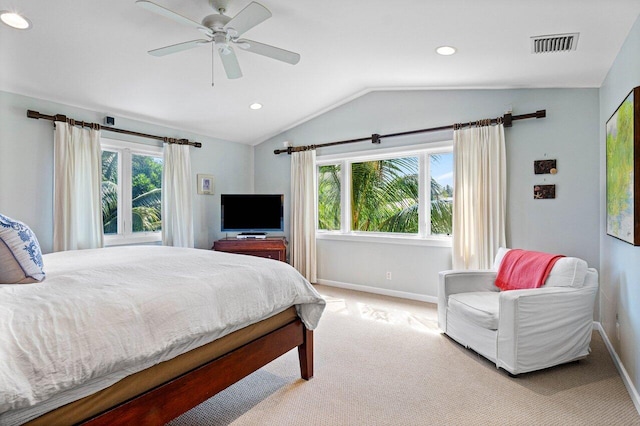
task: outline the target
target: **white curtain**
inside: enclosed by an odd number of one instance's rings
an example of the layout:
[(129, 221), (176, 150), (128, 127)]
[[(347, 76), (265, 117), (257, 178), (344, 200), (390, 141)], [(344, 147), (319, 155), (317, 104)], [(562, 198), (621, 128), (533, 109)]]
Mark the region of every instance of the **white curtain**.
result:
[(315, 232), (316, 228), (316, 157), (315, 150), (295, 152), (291, 154), (291, 220), (292, 224), (291, 231), (291, 263), (306, 279), (313, 283), (317, 281), (316, 248)]
[(103, 247), (103, 232), (101, 198), (101, 160), (100, 131), (93, 129), (88, 129), (74, 126), (64, 122), (56, 122), (54, 136), (54, 223), (53, 250), (58, 251), (97, 248)]
[(194, 247), (192, 193), (193, 191), (189, 145), (165, 144), (164, 149), (164, 155), (162, 185), (162, 235), (163, 245), (182, 247)]
[(506, 246), (505, 229), (506, 185), (506, 164), (504, 127), (501, 123), (497, 125), (482, 125), (464, 129), (454, 129), (454, 181), (453, 224), (453, 268), (458, 270), (465, 269), (486, 269), (491, 267), (498, 248)]

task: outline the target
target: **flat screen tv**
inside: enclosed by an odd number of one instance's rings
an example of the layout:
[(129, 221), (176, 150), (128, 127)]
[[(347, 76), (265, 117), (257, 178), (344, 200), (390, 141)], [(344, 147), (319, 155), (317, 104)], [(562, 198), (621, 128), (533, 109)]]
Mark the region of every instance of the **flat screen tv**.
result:
[(226, 232), (257, 233), (261, 233), (279, 231), (284, 231), (283, 210), (283, 204), (284, 196), (281, 194), (221, 194), (221, 231)]

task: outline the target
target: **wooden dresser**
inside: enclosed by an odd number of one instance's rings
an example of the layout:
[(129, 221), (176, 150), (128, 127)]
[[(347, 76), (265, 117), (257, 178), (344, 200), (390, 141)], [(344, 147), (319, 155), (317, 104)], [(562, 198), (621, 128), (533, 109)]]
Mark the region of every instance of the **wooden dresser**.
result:
[(264, 239), (252, 238), (243, 239), (233, 238), (227, 238), (215, 241), (212, 248), (213, 250), (234, 253), (243, 254), (279, 260), (285, 262), (287, 261), (286, 255), (287, 241), (285, 237), (269, 237)]

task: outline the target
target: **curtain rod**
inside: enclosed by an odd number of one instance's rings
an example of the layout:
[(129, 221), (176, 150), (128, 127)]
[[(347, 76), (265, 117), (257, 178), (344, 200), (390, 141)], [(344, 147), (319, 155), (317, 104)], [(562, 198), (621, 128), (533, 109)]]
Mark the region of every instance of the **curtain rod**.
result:
[[(452, 130), (461, 126), (465, 126), (484, 121), (480, 120), (477, 122), (473, 122), (458, 124), (437, 127), (389, 134), (382, 135), (378, 134), (372, 134), (371, 136), (355, 139), (333, 142), (303, 146), (295, 146), (274, 150), (274, 154), (285, 153), (290, 154), (293, 152), (312, 150), (323, 147), (334, 146), (371, 140), (372, 144), (381, 144), (381, 138), (400, 136), (422, 133), (448, 130)], [(546, 117), (546, 110), (539, 110), (534, 113), (523, 114), (514, 116), (510, 113), (506, 113), (503, 117), (487, 120), (485, 121), (495, 124), (499, 122), (503, 123), (505, 127), (512, 127), (512, 121), (534, 118), (542, 118)]]
[(169, 143), (193, 146), (197, 148), (201, 148), (203, 143), (197, 142), (192, 142), (187, 139), (180, 139), (164, 137), (143, 133), (111, 127), (102, 127), (100, 124), (87, 122), (80, 120), (69, 119), (63, 114), (50, 115), (42, 114), (36, 111), (31, 110), (27, 110), (27, 117), (35, 119), (44, 119), (55, 122), (56, 121), (67, 122), (73, 125), (80, 125), (83, 127), (91, 127), (99, 130), (101, 129), (107, 131), (153, 139), (159, 140), (165, 143)]

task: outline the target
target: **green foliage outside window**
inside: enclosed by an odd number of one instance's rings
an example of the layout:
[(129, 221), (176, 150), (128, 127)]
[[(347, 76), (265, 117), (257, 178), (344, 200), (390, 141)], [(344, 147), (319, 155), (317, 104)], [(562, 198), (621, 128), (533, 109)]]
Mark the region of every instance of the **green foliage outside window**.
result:
[[(419, 186), (418, 156), (392, 159), (351, 163), (351, 230), (358, 231), (418, 234), (419, 230)], [(321, 165), (318, 170), (318, 228), (324, 230), (340, 230), (340, 165)], [(430, 187), (431, 234), (452, 234), (452, 202), (453, 188), (449, 185), (438, 182), (434, 177), (430, 177)], [(452, 162), (451, 154), (429, 156), (432, 163), (442, 160)]]
[[(450, 182), (444, 178), (431, 175), (430, 180), (430, 191), (431, 235), (452, 235), (453, 190), (452, 186), (444, 182)], [(444, 153), (429, 156), (431, 170), (435, 170), (438, 164), (444, 165), (444, 169), (449, 170), (452, 183), (453, 167), (453, 153)], [(441, 179), (440, 183), (437, 179)]]
[(110, 234), (117, 234), (118, 200), (118, 156), (116, 152), (102, 151), (102, 183), (101, 188), (103, 224), (103, 232), (105, 235)]
[(324, 165), (319, 167), (318, 174), (318, 207), (319, 229), (330, 230), (339, 230), (341, 225), (341, 212), (340, 208), (341, 186), (340, 177), (341, 169), (340, 165)]
[[(162, 158), (133, 154), (132, 159), (132, 198), (131, 203), (133, 232), (159, 231), (162, 227), (161, 212)], [(117, 226), (118, 208), (118, 153), (109, 151), (102, 151), (102, 205), (104, 234), (114, 234), (118, 232)]]
[(351, 222), (353, 230), (358, 231), (381, 232), (418, 233), (418, 208), (419, 204), (418, 181), (418, 157), (408, 157), (385, 160), (371, 161), (352, 164)]

